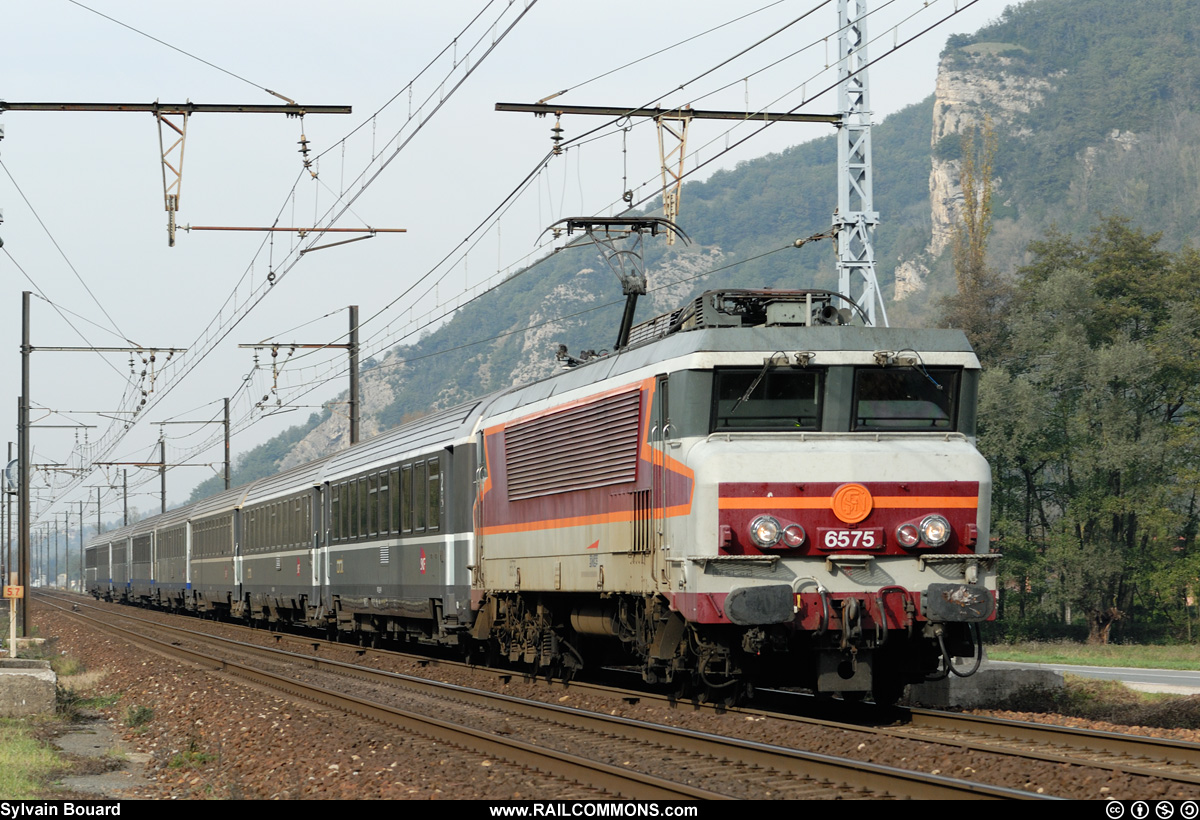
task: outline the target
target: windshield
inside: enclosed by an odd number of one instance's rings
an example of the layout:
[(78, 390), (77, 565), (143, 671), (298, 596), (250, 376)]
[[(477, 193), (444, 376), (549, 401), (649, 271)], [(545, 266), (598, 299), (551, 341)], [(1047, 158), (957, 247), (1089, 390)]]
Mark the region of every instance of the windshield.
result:
[(785, 367), (720, 369), (716, 371), (714, 422), (713, 429), (776, 430), (819, 430), (821, 384), (823, 372), (815, 370), (795, 370)]
[(933, 431), (954, 430), (956, 426), (956, 398), (960, 371), (948, 368), (891, 368), (887, 369), (859, 369), (855, 375), (855, 407), (854, 430), (888, 430)]

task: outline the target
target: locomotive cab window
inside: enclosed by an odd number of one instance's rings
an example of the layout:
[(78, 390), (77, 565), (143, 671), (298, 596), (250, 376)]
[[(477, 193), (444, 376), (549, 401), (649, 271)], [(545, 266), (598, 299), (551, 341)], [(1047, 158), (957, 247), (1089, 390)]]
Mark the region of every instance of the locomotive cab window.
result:
[(713, 430), (776, 430), (780, 431), (819, 430), (819, 425), (823, 372), (815, 369), (796, 370), (784, 365), (754, 368), (728, 368), (715, 370), (714, 391)]
[(961, 371), (949, 368), (907, 368), (861, 369), (855, 372), (854, 420), (852, 429), (858, 431), (949, 431), (957, 429), (957, 400)]

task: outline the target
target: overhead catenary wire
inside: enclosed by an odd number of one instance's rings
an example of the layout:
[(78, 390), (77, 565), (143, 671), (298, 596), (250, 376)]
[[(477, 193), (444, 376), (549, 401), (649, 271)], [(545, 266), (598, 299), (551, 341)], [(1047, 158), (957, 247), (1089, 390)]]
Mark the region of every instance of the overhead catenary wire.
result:
[[(474, 247), (476, 243), (469, 242), (470, 235), (468, 235), (468, 239), (466, 239), (458, 243), (458, 244), (455, 248), (451, 253), (446, 255), (438, 265), (443, 264), (451, 259), (456, 257), (456, 252), (462, 249), (465, 245), (469, 248)], [(375, 320), (386, 311), (392, 308), (406, 296), (412, 293), (414, 289), (410, 287), (401, 297), (397, 299), (392, 301), (385, 309), (378, 312), (367, 321)], [(331, 220), (330, 225), (334, 221), (339, 217), (340, 217), (341, 213), (345, 213), (346, 211), (344, 208), (340, 213)], [(432, 269), (428, 272), (431, 274), (437, 271), (438, 266), (434, 265), (436, 266)], [(639, 204), (643, 203), (647, 201), (653, 197), (649, 197), (642, 199)], [(440, 278), (435, 281), (441, 282), (443, 278), (444, 280), (444, 275)], [(736, 144), (739, 145), (746, 140), (742, 139)], [(522, 258), (527, 258), (535, 252), (531, 252), (531, 253)], [(186, 375), (186, 372), (190, 372), (190, 370), (183, 373), (180, 377), (181, 379), (183, 375)], [(531, 265), (530, 268), (536, 266), (537, 263), (535, 261), (534, 265)], [(483, 224), (490, 224), (486, 219)], [(734, 145), (736, 146), (731, 146), (731, 149), (738, 146)], [(457, 257), (457, 258), (462, 259), (466, 257)], [(687, 173), (694, 173), (694, 169), (693, 171)], [(705, 163), (707, 165), (710, 160)], [(366, 325), (366, 322), (361, 323)], [(494, 209), (493, 214), (496, 213)], [(224, 339), (224, 336), (220, 337)], [(541, 168), (538, 169), (540, 172)], [(372, 180), (375, 178), (373, 176)], [(425, 278), (423, 276), (423, 281)], [(492, 277), (488, 277), (489, 279)], [(418, 285), (419, 288), (419, 282)], [(871, 61), (874, 62), (876, 61)], [(324, 186), (327, 187), (329, 186)]]
[(67, 256), (31, 202), (15, 179), (5, 163), (0, 159), (0, 168), (2, 168), (19, 195), (67, 265), (93, 301), (109, 321), (118, 336), (133, 344), (120, 328), (99, 300)]
[(83, 9), (99, 16), (188, 57), (204, 64), (267, 93), (293, 104), (296, 102), (287, 97), (200, 57), (163, 40), (138, 29), (113, 17), (88, 6), (78, 0), (67, 0), (71, 3)]
[[(191, 355), (178, 357), (162, 374), (159, 387), (150, 397), (144, 408), (147, 412), (159, 402), (209, 354), (262, 300), (265, 296), (299, 261), (296, 244), (289, 253), (290, 261), (280, 269), (270, 271), (274, 275), (263, 281), (238, 305), (238, 293), (247, 275), (253, 272), (254, 262), (250, 264), (226, 302), (234, 302), (233, 316), (226, 321), (224, 308), (200, 335), (203, 341), (189, 347), (196, 352)], [(467, 67), (462, 77), (445, 92), (435, 108), (426, 114), (418, 124), (417, 131), (441, 108), (469, 76), (474, 73), (492, 51), (499, 45), (538, 0), (527, 0), (518, 10), (517, 16), (486, 48), (484, 54)], [(118, 429), (114, 425), (96, 442), (85, 448), (75, 448), (80, 461), (99, 461), (104, 452), (116, 444), (128, 428)], [(398, 146), (384, 164), (356, 193), (356, 197), (371, 184), (408, 143), (411, 137)], [(331, 225), (346, 211), (353, 200), (326, 224)], [(319, 229), (312, 231), (313, 237), (310, 247), (320, 238), (323, 232)], [(512, 3), (508, 3), (496, 21), (501, 21)], [(456, 61), (450, 72), (457, 71), (465, 62)], [(292, 187), (293, 193), (300, 178), (299, 173)], [(288, 203), (289, 196), (280, 208), (280, 214)], [(485, 10), (493, 5), (494, 0), (489, 0)], [(475, 16), (472, 22), (479, 20), (481, 13)], [(255, 259), (262, 253), (261, 245)], [(463, 59), (470, 59), (471, 51)], [(265, 239), (263, 245), (270, 246)]]
[[(717, 67), (711, 68), (700, 74), (687, 83), (680, 86), (682, 88), (711, 73), (718, 67), (727, 64), (738, 57), (748, 53), (754, 48), (760, 45), (804, 19), (822, 6), (827, 4), (828, 0), (825, 1), (810, 9), (803, 14), (778, 28), (773, 32), (750, 46), (744, 48), (731, 57), (719, 63)], [(381, 309), (360, 324), (364, 325), (381, 315), (407, 296), (411, 294), (413, 290), (423, 282), (460, 249), (469, 241), (465, 239), (457, 245), (454, 250), (435, 265), (411, 286), (404, 291)], [(974, 4), (978, 0), (969, 0), (971, 1), (956, 9), (950, 14), (924, 29), (917, 34), (894, 46), (891, 53), (914, 40), (951, 17)], [(736, 143), (728, 147), (725, 151), (719, 152), (717, 156), (706, 161), (702, 164), (699, 164), (690, 171), (685, 172), (684, 176), (689, 176), (711, 163), (717, 158), (739, 146), (754, 136), (761, 132), (761, 128), (759, 130), (743, 138)], [(789, 113), (793, 113), (801, 107), (822, 94), (836, 87), (839, 81), (835, 81), (815, 94), (811, 95), (807, 97), (789, 111)], [(468, 239), (481, 229), (485, 225), (490, 224), (492, 219), (500, 207), (496, 208), (480, 224), (475, 230), (468, 234)], [(517, 188), (507, 196), (502, 205), (507, 204), (519, 191), (523, 189), (529, 180), (529, 175)], [(533, 173), (540, 172), (553, 156), (553, 153), (549, 153), (541, 160)], [(657, 190), (655, 193), (644, 197), (640, 201), (633, 203), (632, 207), (637, 207), (657, 197)], [(567, 142), (566, 145), (571, 145), (577, 140), (584, 140), (599, 129), (592, 129), (592, 130)], [(888, 55), (882, 55), (875, 58), (869, 63), (861, 68), (860, 71), (882, 58)], [(539, 263), (536, 262), (527, 268), (518, 272), (517, 276), (527, 271)], [(904, 19), (901, 23), (905, 22), (915, 16), (915, 12)], [(804, 48), (810, 48), (814, 44), (822, 41), (824, 38), (817, 40)], [(440, 282), (447, 275), (449, 271), (445, 272), (436, 282)], [(803, 88), (806, 83), (802, 83), (791, 90), (794, 92), (796, 88)], [(889, 0), (889, 2), (884, 4), (886, 6), (891, 4), (895, 0)], [(877, 40), (886, 35), (881, 35), (875, 39)], [(818, 72), (817, 76), (824, 72)], [(368, 337), (369, 340), (375, 337)], [(428, 288), (425, 293), (428, 294)], [(824, 70), (829, 70), (828, 67)]]

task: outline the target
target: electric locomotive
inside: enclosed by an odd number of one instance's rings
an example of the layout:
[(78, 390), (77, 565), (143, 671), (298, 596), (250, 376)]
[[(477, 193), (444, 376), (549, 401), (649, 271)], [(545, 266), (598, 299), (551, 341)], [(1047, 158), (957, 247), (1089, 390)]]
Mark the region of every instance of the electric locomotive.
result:
[(633, 329), (629, 347), (559, 377), (494, 398), (482, 412), (473, 588), (480, 612), (470, 633), (509, 660), (568, 670), (618, 645), (649, 682), (669, 683), (711, 696), (740, 694), (750, 683), (782, 683), (892, 703), (908, 683), (947, 673), (951, 657), (979, 653), (977, 623), (994, 617), (996, 555), (989, 555), (990, 469), (973, 445), (979, 364), (961, 331), (851, 327), (829, 292), (712, 291), (679, 310)]

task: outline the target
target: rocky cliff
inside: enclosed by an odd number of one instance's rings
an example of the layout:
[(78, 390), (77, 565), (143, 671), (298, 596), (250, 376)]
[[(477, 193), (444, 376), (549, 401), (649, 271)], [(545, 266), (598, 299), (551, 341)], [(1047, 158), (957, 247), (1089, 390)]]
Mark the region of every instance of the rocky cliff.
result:
[[(931, 263), (950, 247), (962, 207), (959, 151), (943, 144), (946, 140), (960, 137), (989, 118), (999, 138), (1029, 136), (1023, 116), (1039, 105), (1054, 88), (1052, 80), (1011, 71), (1015, 59), (1004, 52), (1020, 50), (1019, 46), (1002, 43), (982, 43), (970, 45), (946, 54), (939, 65), (934, 102), (931, 140), (932, 160), (929, 181), (931, 237), (923, 253), (913, 259), (901, 261), (896, 270), (895, 300), (900, 301), (924, 290)], [(1003, 198), (1003, 179), (994, 179), (995, 198)]]

